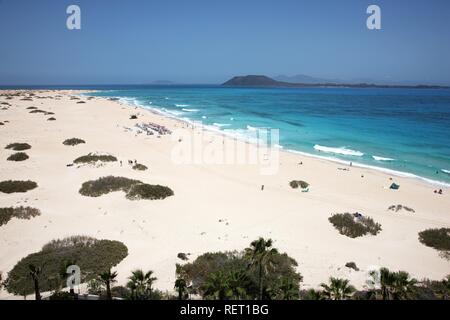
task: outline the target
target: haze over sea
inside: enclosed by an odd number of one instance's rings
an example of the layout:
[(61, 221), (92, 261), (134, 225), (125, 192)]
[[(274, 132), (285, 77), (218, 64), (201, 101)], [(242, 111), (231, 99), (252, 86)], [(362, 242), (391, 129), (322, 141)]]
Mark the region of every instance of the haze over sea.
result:
[(284, 150), (306, 153), (317, 156), (374, 167), (384, 170), (394, 170), (397, 174), (417, 176), (450, 185), (450, 89), (419, 89), (369, 88), (234, 88), (215, 86), (149, 86), (103, 87), (94, 96), (117, 97), (124, 102), (150, 109), (155, 109), (168, 115), (185, 120), (201, 122), (210, 128), (223, 131), (229, 134), (242, 137), (259, 127), (279, 129), (280, 139), (279, 143)]

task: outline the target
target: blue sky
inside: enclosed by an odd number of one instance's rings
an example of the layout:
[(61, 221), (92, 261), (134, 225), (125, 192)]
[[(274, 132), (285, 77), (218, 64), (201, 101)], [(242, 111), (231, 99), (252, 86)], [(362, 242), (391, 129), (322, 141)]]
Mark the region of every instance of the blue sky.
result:
[[(398, 0), (392, 1), (366, 0), (291, 0), (126, 0), (0, 0), (0, 84), (126, 84), (149, 83), (155, 80), (169, 80), (186, 83), (219, 83), (234, 75), (254, 74), (279, 75), (307, 74), (312, 76), (347, 80), (358, 79), (372, 79), (380, 81), (414, 81), (450, 84), (450, 0)], [(366, 29), (366, 8), (371, 4), (380, 5), (382, 12), (382, 30), (374, 31)], [(66, 9), (71, 3), (81, 6), (82, 30), (70, 31), (66, 28)]]

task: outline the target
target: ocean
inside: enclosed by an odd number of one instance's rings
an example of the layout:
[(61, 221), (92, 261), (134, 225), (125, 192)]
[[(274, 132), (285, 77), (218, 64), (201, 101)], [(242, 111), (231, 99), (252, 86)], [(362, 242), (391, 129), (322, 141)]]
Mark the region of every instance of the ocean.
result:
[(152, 86), (100, 87), (94, 96), (115, 97), (126, 103), (158, 111), (173, 117), (190, 121), (200, 122), (212, 129), (220, 130), (227, 134), (242, 137), (255, 128), (274, 128), (279, 130), (281, 148), (287, 151), (303, 153), (362, 166), (372, 167), (399, 175), (415, 177), (450, 186), (450, 90), (444, 89), (344, 88), (235, 88), (215, 86), (177, 86)]

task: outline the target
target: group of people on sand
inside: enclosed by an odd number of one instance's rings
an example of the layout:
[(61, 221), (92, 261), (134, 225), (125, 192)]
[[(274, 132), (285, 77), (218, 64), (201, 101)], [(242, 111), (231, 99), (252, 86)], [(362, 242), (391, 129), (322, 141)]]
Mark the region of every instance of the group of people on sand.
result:
[(438, 189), (440, 190), (434, 190), (434, 193), (437, 194), (442, 195), (443, 193), (442, 189)]
[[(128, 165), (137, 165), (137, 160), (132, 161), (134, 160), (128, 160)], [(120, 160), (120, 164), (121, 168), (123, 164), (122, 161), (123, 160)]]

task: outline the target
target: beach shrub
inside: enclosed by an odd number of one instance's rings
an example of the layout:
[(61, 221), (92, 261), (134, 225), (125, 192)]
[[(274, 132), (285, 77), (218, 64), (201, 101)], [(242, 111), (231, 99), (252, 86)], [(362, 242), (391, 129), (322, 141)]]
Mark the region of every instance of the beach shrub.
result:
[(38, 109), (35, 109), (31, 111), (28, 113), (35, 114), (40, 113), (44, 113), (45, 115), (46, 111)]
[(36, 188), (38, 186), (37, 183), (29, 180), (27, 181), (19, 181), (7, 180), (9, 181), (4, 181), (0, 182), (0, 192), (7, 193), (7, 194), (16, 193), (24, 193), (31, 190)]
[(182, 259), (180, 260), (187, 261), (189, 259), (186, 253), (178, 253), (177, 256), (177, 258)]
[(131, 115), (130, 118), (132, 120), (138, 119), (137, 115)]
[(30, 107), (25, 108), (29, 110), (35, 110), (39, 108), (32, 106)]
[(139, 200), (143, 199), (150, 200), (161, 200), (174, 195), (173, 191), (169, 188), (165, 186), (158, 185), (154, 185), (139, 183), (141, 184), (135, 184), (131, 187), (126, 196), (130, 200)]
[(87, 102), (82, 101), (78, 101), (77, 104), (85, 104)]
[(116, 162), (117, 158), (111, 155), (99, 155), (90, 153), (90, 154), (83, 156), (80, 157), (74, 160), (75, 165), (76, 164), (92, 164), (98, 162)]
[(301, 180), (294, 180), (290, 182), (290, 184), (291, 188), (296, 189), (300, 187), (302, 189), (304, 189), (309, 187), (309, 183), (306, 182)]
[(24, 207), (19, 207), (0, 208), (0, 226), (7, 224), (12, 218), (23, 219), (29, 220), (30, 219), (41, 214), (40, 210), (35, 208), (28, 207)]
[(11, 143), (6, 146), (5, 149), (10, 149), (16, 151), (22, 151), (26, 150), (31, 149), (31, 145), (30, 145), (27, 143)]
[(131, 292), (127, 287), (123, 286), (116, 286), (111, 288), (111, 292), (113, 297), (115, 297), (123, 299), (130, 299), (131, 295)]
[(121, 177), (108, 176), (106, 177), (102, 177), (96, 180), (86, 181), (88, 182), (83, 183), (81, 188), (79, 191), (81, 195), (92, 197), (97, 197), (113, 192), (118, 191), (122, 191), (127, 193), (133, 185), (141, 183), (140, 181)]
[(28, 159), (29, 159), (29, 157), (26, 153), (22, 152), (18, 152), (11, 155), (6, 159), (9, 161), (24, 161)]
[(347, 212), (342, 214), (335, 214), (330, 217), (329, 220), (338, 231), (343, 235), (353, 238), (359, 237), (368, 234), (376, 235), (382, 230), (380, 224), (375, 222), (372, 218), (361, 216), (363, 215), (356, 216)]
[(442, 228), (438, 229), (428, 229), (423, 231), (419, 233), (419, 241), (423, 244), (427, 246), (431, 247), (437, 250), (442, 251), (450, 252), (450, 228)]
[(148, 169), (147, 166), (137, 163), (139, 164), (135, 164), (132, 168), (135, 170), (140, 171), (144, 171)]
[(48, 121), (54, 121), (57, 119), (53, 117), (51, 117), (46, 120)]
[(397, 212), (401, 210), (404, 210), (410, 212), (415, 213), (415, 210), (406, 206), (404, 206), (400, 204), (396, 205), (392, 205), (387, 209), (391, 211)]
[(5, 124), (2, 122), (0, 122), (0, 125), (3, 126)]
[(64, 145), (69, 146), (75, 146), (79, 144), (85, 144), (86, 142), (84, 140), (76, 138), (72, 138), (70, 139), (66, 139), (63, 143)]
[(53, 293), (49, 297), (48, 299), (51, 301), (71, 301), (75, 300), (75, 296), (69, 292), (61, 291), (57, 291)]
[(102, 272), (111, 268), (116, 265), (128, 255), (128, 249), (124, 244), (118, 241), (106, 240), (99, 240), (91, 237), (83, 236), (74, 236), (59, 240), (54, 240), (47, 244), (38, 252), (31, 254), (20, 260), (8, 274), (7, 287), (8, 292), (19, 295), (31, 294), (34, 290), (33, 282), (29, 275), (29, 265), (33, 265), (42, 267), (42, 271), (39, 277), (39, 281), (41, 292), (60, 289), (59, 288), (65, 287), (65, 270), (68, 265), (77, 264), (81, 270), (81, 280), (83, 283), (95, 278)]
[(174, 194), (170, 188), (163, 186), (145, 184), (138, 180), (129, 179), (124, 177), (120, 177), (109, 176), (93, 180), (83, 183), (81, 188), (79, 191), (83, 196), (96, 197), (117, 191), (122, 191), (126, 193), (126, 198), (130, 200), (138, 200), (143, 199), (150, 200), (163, 199)]
[(359, 268), (357, 267), (355, 262), (347, 262), (345, 265), (345, 267), (352, 269), (356, 271), (359, 271)]

